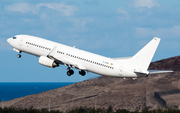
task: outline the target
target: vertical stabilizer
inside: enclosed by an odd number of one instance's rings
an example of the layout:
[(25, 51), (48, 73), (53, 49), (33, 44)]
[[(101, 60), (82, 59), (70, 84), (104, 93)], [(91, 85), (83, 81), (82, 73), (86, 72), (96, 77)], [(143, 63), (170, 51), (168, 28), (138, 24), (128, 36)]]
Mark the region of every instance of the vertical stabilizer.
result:
[(140, 69), (147, 70), (153, 57), (158, 46), (160, 41), (160, 38), (155, 37), (145, 46), (137, 53), (131, 58), (130, 63), (132, 63), (132, 64), (136, 69)]

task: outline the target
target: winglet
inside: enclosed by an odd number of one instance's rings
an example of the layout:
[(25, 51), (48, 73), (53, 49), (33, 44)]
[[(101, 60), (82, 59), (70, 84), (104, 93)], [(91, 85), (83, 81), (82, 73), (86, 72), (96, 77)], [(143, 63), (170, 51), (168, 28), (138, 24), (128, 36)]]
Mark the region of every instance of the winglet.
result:
[(58, 46), (55, 46), (47, 56), (54, 56), (56, 52)]
[(57, 55), (56, 54), (56, 53), (58, 46), (55, 46), (52, 50), (47, 56), (49, 58), (59, 61), (61, 65), (62, 64), (67, 65), (67, 66), (79, 69), (84, 70), (88, 69), (87, 68), (80, 64), (77, 64), (69, 59), (65, 57), (61, 57)]

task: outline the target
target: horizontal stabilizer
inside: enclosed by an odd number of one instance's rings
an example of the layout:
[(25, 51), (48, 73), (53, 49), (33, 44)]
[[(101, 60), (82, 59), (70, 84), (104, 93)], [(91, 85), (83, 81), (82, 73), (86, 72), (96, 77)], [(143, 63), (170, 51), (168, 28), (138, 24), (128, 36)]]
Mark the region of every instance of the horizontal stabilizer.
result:
[(171, 73), (175, 71), (167, 70), (148, 70), (150, 74), (154, 74), (163, 73)]
[(136, 69), (133, 71), (136, 73), (147, 75), (149, 75), (150, 72), (146, 70), (138, 69), (140, 70)]

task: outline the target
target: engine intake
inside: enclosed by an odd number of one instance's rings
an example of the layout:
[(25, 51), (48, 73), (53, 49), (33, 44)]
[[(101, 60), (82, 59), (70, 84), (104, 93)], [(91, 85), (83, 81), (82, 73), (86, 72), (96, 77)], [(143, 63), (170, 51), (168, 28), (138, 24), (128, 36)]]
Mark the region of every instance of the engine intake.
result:
[(57, 64), (57, 62), (56, 64), (54, 60), (50, 59), (49, 58), (45, 56), (41, 56), (39, 59), (39, 63), (42, 65), (53, 68), (60, 66)]

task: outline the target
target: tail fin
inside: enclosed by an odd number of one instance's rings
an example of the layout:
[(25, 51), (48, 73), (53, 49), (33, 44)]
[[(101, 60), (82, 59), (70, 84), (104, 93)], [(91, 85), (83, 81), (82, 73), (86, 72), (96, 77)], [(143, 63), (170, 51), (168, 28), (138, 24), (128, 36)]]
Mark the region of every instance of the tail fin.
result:
[(147, 70), (153, 57), (156, 50), (159, 44), (160, 40), (160, 38), (155, 37), (145, 46), (137, 53), (130, 59), (130, 63), (134, 66), (139, 69)]

